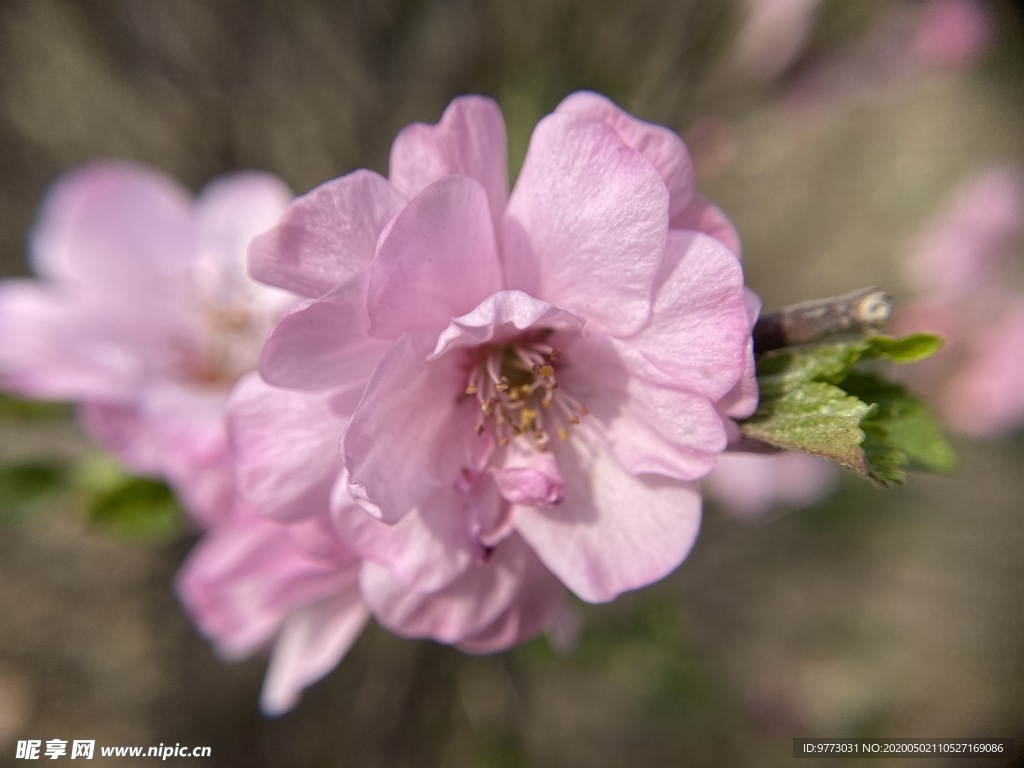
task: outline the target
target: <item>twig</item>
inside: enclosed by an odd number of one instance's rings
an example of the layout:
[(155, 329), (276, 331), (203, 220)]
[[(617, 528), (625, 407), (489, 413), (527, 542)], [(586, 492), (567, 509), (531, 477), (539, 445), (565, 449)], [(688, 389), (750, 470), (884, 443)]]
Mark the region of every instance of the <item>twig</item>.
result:
[(890, 316), (892, 305), (890, 296), (883, 290), (873, 287), (859, 290), (837, 297), (809, 301), (762, 314), (753, 328), (754, 350), (758, 354), (773, 350), (816, 341), (832, 335), (855, 332), (871, 332), (879, 330)]

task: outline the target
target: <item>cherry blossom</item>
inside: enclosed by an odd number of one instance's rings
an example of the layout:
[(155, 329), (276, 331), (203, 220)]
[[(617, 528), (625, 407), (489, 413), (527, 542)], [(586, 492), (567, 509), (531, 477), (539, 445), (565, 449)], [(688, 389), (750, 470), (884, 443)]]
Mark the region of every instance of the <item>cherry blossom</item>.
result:
[(675, 133), (633, 118), (602, 97), (581, 92), (568, 98), (536, 127), (514, 190), (508, 194), (504, 124), (496, 104), (480, 96), (456, 99), (437, 125), (412, 125), (401, 132), (392, 147), (389, 179), (363, 170), (327, 183), (294, 201), (276, 228), (254, 241), (249, 261), (255, 278), (306, 297), (273, 330), (261, 355), (262, 382), (249, 378), (234, 392), (229, 409), (242, 495), (258, 511), (281, 520), (329, 519), (334, 532), (361, 561), (359, 583), (366, 605), (378, 621), (402, 635), (431, 638), (477, 652), (504, 648), (555, 622), (565, 587), (584, 600), (599, 603), (662, 578), (685, 559), (699, 530), (701, 481), (729, 442), (733, 419), (749, 415), (757, 402), (749, 335), (757, 301), (744, 290), (736, 232), (719, 210), (695, 193), (690, 155)]
[(135, 471), (162, 476), (174, 486), (194, 519), (205, 526), (224, 516), (233, 504), (233, 467), (224, 422), (225, 399), (239, 376), (255, 367), (263, 337), (295, 297), (255, 283), (246, 276), (245, 255), (250, 239), (273, 225), (292, 197), (280, 180), (264, 173), (239, 173), (213, 182), (195, 199), (174, 181), (149, 168), (122, 162), (100, 162), (74, 171), (57, 182), (45, 200), (31, 240), (31, 263), (41, 279), (11, 279), (0, 284), (0, 386), (19, 395), (77, 402), (85, 429)]

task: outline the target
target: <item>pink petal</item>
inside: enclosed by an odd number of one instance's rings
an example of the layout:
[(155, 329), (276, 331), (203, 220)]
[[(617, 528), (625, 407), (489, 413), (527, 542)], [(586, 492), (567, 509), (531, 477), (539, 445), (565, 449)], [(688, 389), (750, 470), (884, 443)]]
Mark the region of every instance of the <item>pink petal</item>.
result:
[(535, 129), (524, 164), (509, 204), (504, 223), (503, 255), (508, 286), (582, 315), (593, 329), (622, 335), (636, 330), (649, 318), (651, 287), (664, 250), (668, 220), (668, 192), (654, 167), (625, 143), (619, 133), (605, 123), (557, 113), (544, 119)]
[[(715, 404), (720, 413), (732, 419), (743, 419), (752, 415), (756, 409), (759, 401), (759, 391), (756, 375), (756, 366), (752, 341), (747, 347), (742, 375), (734, 388)], [(761, 308), (760, 298), (748, 288), (745, 292), (745, 301), (747, 310), (748, 324), (751, 334)], [(734, 441), (731, 435), (730, 444)]]
[(567, 485), (566, 499), (557, 507), (520, 507), (515, 527), (549, 569), (581, 599), (595, 603), (609, 601), (621, 593), (657, 581), (675, 569), (689, 553), (700, 527), (700, 495), (698, 483), (675, 481), (655, 476), (639, 477), (628, 474), (605, 452), (594, 452), (576, 438), (566, 448), (556, 447), (556, 454)]
[(362, 602), (357, 585), (357, 572), (352, 569), (352, 584), (339, 594), (294, 612), (285, 620), (275, 645), (261, 695), (261, 709), (267, 716), (277, 716), (291, 709), (297, 702), (301, 691), (327, 674), (347, 652), (360, 634), (368, 618), (368, 613)]
[(718, 207), (699, 195), (695, 195), (689, 205), (673, 215), (670, 221), (670, 229), (688, 230), (700, 232), (714, 238), (727, 247), (738, 259), (742, 252), (741, 240), (737, 231), (733, 224)]
[(389, 177), (393, 185), (411, 199), (443, 177), (456, 174), (473, 178), (481, 184), (486, 192), (493, 222), (499, 222), (508, 197), (506, 135), (500, 108), (490, 99), (478, 96), (467, 96), (453, 100), (437, 125), (411, 124), (398, 134), (391, 148)]
[(232, 394), (228, 405), (229, 428), (236, 457), (237, 479), (240, 494), (260, 512), (282, 519), (292, 519), (324, 511), (328, 508), (331, 487), (342, 469), (339, 444), (346, 426), (346, 408), (353, 407), (359, 392), (349, 396), (351, 404), (340, 406), (331, 393), (307, 393), (269, 387), (253, 373), (241, 379)]
[(506, 449), (506, 466), (491, 470), (492, 477), (502, 497), (513, 504), (532, 506), (546, 506), (561, 503), (565, 494), (565, 483), (555, 458), (551, 453), (522, 448), (517, 440)]
[(350, 489), (364, 502), (364, 508), (374, 510), (386, 523), (393, 523), (439, 490), (450, 487), (460, 475), (460, 468), (467, 465), (471, 442), (476, 440), (473, 408), (457, 408), (457, 399), (465, 389), (465, 378), (456, 361), (445, 359), (427, 363), (426, 355), (433, 343), (431, 338), (405, 334), (382, 358), (348, 427), (343, 448), (345, 463), (350, 475)]
[(475, 181), (463, 176), (451, 176), (434, 183), (412, 200), (395, 219), (381, 239), (371, 273), (368, 303), (371, 333), (379, 338), (394, 339), (407, 330), (421, 328), (439, 331), (454, 317), (462, 315), (500, 288), (500, 270), (493, 226), (484, 189)]
[(234, 467), (225, 427), (225, 396), (221, 393), (164, 383), (145, 390), (135, 405), (123, 406), (101, 403), (89, 403), (80, 411), (84, 425), (90, 434), (134, 471), (162, 476), (174, 489), (192, 518), (207, 527), (227, 516), (234, 502)]
[(471, 637), (465, 638), (458, 643), (459, 649), (471, 653), (491, 653), (507, 649), (530, 638), (539, 632), (549, 628), (557, 621), (564, 603), (565, 590), (556, 578), (531, 553), (528, 564), (520, 578), (519, 590), (513, 602), (491, 625)]
[(525, 572), (531, 565), (532, 555), (516, 536), (500, 544), (486, 563), (473, 563), (461, 576), (439, 592), (425, 593), (411, 589), (382, 566), (371, 563), (364, 564), (360, 581), (364, 597), (371, 612), (383, 626), (402, 636), (431, 638), (443, 643), (456, 643), (481, 633), (497, 620), (518, 596)]
[(94, 301), (66, 287), (41, 286), (30, 280), (10, 280), (0, 285), (0, 359), (0, 381), (6, 387), (27, 396), (56, 399), (130, 401), (135, 399), (139, 390), (160, 373), (164, 365), (164, 336), (159, 330), (136, 318), (130, 324), (124, 318), (106, 311)]
[(353, 582), (355, 562), (325, 562), (310, 559), (292, 545), (285, 526), (242, 510), (235, 519), (220, 525), (207, 534), (191, 553), (177, 579), (178, 593), (197, 625), (216, 645), (220, 653), (229, 659), (239, 659), (255, 651), (276, 633), (287, 615), (296, 610), (347, 590)]
[(198, 229), (192, 217), (191, 197), (185, 189), (167, 177), (145, 167), (124, 162), (102, 162), (89, 165), (65, 176), (54, 185), (44, 202), (40, 216), (32, 235), (32, 252), (35, 270), (46, 277), (89, 285), (111, 297), (132, 296), (132, 292), (145, 291), (147, 300), (153, 302), (166, 295), (169, 286), (187, 278), (191, 261), (198, 253)]
[(395, 523), (389, 525), (371, 516), (363, 509), (351, 503), (334, 511), (333, 518), (337, 533), (361, 558), (383, 565), (398, 580), (421, 592), (432, 592), (441, 589), (464, 571), (475, 555), (474, 543), (469, 534), (466, 515), (461, 508), (462, 500), (454, 489), (441, 489), (419, 507), (411, 511)]
[(446, 329), (442, 331), (430, 359), (436, 359), (452, 348), (474, 348), (487, 344), (498, 345), (512, 341), (521, 331), (535, 327), (550, 329), (565, 328), (576, 330), (582, 327), (582, 321), (575, 314), (534, 298), (520, 291), (500, 291), (488, 297), (470, 312), (451, 321)]
[(239, 279), (246, 278), (246, 256), (252, 239), (275, 226), (293, 198), (293, 194), (281, 180), (271, 174), (253, 171), (235, 173), (220, 177), (205, 187), (195, 201), (194, 208), (204, 248), (204, 256), (214, 261), (218, 272), (237, 273)]
[(249, 271), (256, 280), (311, 298), (321, 296), (349, 279), (372, 261), (378, 237), (386, 224), (402, 207), (406, 198), (380, 176), (370, 171), (362, 170), (326, 183), (297, 199), (289, 206), (278, 226), (255, 240), (249, 251)]
[(640, 332), (625, 340), (621, 347), (633, 373), (674, 388), (683, 389), (717, 400), (731, 390), (741, 377), (751, 346), (751, 324), (747, 309), (742, 270), (734, 256), (716, 240), (696, 233), (672, 231), (669, 236), (666, 258), (658, 277), (650, 321)]
[(559, 104), (555, 113), (581, 116), (602, 121), (614, 128), (628, 145), (641, 153), (660, 173), (670, 194), (670, 216), (674, 216), (688, 207), (693, 199), (695, 174), (692, 160), (683, 140), (675, 133), (667, 128), (642, 121), (626, 113), (605, 97), (592, 92), (581, 91), (570, 95)]
[(369, 318), (366, 313), (366, 276), (357, 275), (341, 286), (321, 297), (294, 306), (282, 319), (267, 338), (260, 356), (260, 373), (267, 382), (276, 386), (302, 390), (320, 390), (345, 386), (363, 386), (387, 345), (368, 335)]

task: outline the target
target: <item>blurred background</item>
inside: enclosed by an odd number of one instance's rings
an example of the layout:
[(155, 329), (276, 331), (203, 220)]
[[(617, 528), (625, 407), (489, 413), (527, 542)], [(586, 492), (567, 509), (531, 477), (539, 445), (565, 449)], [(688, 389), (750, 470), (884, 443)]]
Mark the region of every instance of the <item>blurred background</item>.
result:
[[(93, 452), (68, 411), (4, 401), (0, 410), (0, 464), (19, 467), (0, 483), (0, 750), (5, 765), (17, 739), (92, 739), (107, 745), (209, 745), (214, 757), (180, 764), (230, 766), (789, 766), (794, 737), (1015, 737), (1024, 750), (1024, 438), (1017, 422), (1004, 418), (999, 430), (954, 437), (960, 467), (949, 476), (913, 476), (908, 487), (883, 492), (854, 477), (827, 477), (805, 493), (770, 492), (740, 505), (726, 494), (708, 501), (703, 531), (691, 557), (666, 581), (602, 607), (577, 606), (577, 626), (496, 657), (472, 657), (370, 628), (342, 664), (284, 717), (267, 721), (257, 710), (264, 660), (224, 666), (187, 621), (173, 593), (173, 575), (193, 542), (189, 534), (127, 536), (88, 521), (75, 494), (40, 494), (56, 461)], [(0, 15), (0, 277), (26, 274), (25, 243), (41, 195), (60, 173), (99, 157), (131, 158), (157, 167), (196, 190), (219, 173), (244, 168), (272, 170), (299, 192), (363, 166), (385, 173), (390, 140), (409, 121), (435, 122), (453, 96), (472, 92), (493, 95), (506, 113), (513, 179), (535, 122), (574, 89), (596, 89), (645, 120), (668, 125), (688, 139), (702, 192), (723, 208), (742, 233), (747, 281), (771, 307), (880, 284), (909, 306), (928, 289), (906, 266), (957, 217), (956, 205), (979, 179), (1000, 179), (995, 205), (1010, 211), (1001, 221), (963, 226), (996, 228), (1005, 288), (1023, 295), (1021, 171), (1024, 166), (1024, 15), (1019, 4), (994, 0), (519, 0), (379, 0), (375, 2), (5, 0)]]

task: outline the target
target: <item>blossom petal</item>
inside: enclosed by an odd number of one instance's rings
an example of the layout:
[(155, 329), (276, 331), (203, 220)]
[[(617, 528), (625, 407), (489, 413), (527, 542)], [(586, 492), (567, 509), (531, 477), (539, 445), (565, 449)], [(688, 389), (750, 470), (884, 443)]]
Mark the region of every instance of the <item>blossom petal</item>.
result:
[(461, 574), (470, 563), (475, 554), (458, 493), (453, 489), (441, 489), (419, 507), (411, 511), (395, 523), (389, 525), (371, 516), (362, 508), (350, 503), (334, 510), (333, 519), (338, 535), (363, 559), (373, 561), (387, 568), (394, 577), (420, 592), (431, 592), (439, 590)]
[(246, 257), (251, 241), (275, 225), (294, 197), (289, 188), (273, 174), (251, 171), (231, 174), (218, 178), (205, 187), (196, 199), (194, 207), (204, 249), (203, 256), (216, 262), (217, 273), (236, 273), (240, 280), (246, 277)]
[(291, 709), (297, 702), (301, 691), (327, 674), (347, 652), (358, 637), (368, 618), (368, 613), (361, 599), (357, 583), (357, 571), (354, 567), (350, 570), (352, 583), (339, 594), (294, 612), (285, 620), (275, 645), (261, 695), (261, 709), (267, 716), (277, 716)]
[(512, 537), (497, 547), (488, 562), (472, 564), (461, 576), (439, 592), (423, 593), (412, 589), (384, 567), (371, 563), (364, 563), (360, 581), (365, 600), (372, 613), (382, 625), (402, 636), (431, 638), (443, 643), (456, 643), (479, 634), (496, 621), (516, 598), (522, 586), (522, 578), (533, 556), (517, 537)]
[(506, 449), (506, 466), (492, 470), (491, 474), (498, 489), (503, 498), (512, 503), (531, 506), (543, 506), (561, 503), (565, 494), (565, 482), (559, 470), (557, 462), (552, 453), (526, 449), (519, 445), (519, 440), (515, 442)]
[(490, 99), (478, 96), (466, 96), (453, 100), (436, 126), (417, 123), (408, 126), (399, 133), (392, 146), (389, 167), (389, 178), (397, 189), (412, 198), (443, 177), (456, 174), (470, 177), (478, 181), (486, 192), (493, 222), (499, 222), (508, 197), (506, 137), (504, 123), (499, 107)]
[(101, 402), (87, 403), (79, 411), (82, 422), (90, 435), (132, 469), (140, 473), (161, 475), (170, 483), (192, 518), (207, 527), (227, 516), (234, 502), (234, 466), (224, 423), (225, 395), (166, 382), (146, 389), (135, 405), (121, 405)]
[(504, 265), (508, 285), (580, 314), (593, 329), (622, 335), (637, 330), (648, 318), (652, 285), (664, 249), (668, 222), (668, 192), (656, 169), (604, 122), (556, 113), (542, 120), (534, 132), (524, 164), (506, 212), (503, 243)]
[(254, 240), (249, 252), (249, 272), (256, 280), (311, 298), (321, 296), (349, 279), (373, 260), (377, 241), (386, 224), (404, 205), (406, 198), (382, 177), (370, 171), (360, 170), (339, 179), (328, 182), (295, 200), (287, 209), (277, 227)]
[(717, 400), (730, 391), (741, 377), (751, 345), (751, 327), (740, 265), (731, 252), (714, 239), (697, 233), (673, 231), (669, 235), (665, 262), (659, 274), (650, 321), (641, 331), (618, 345), (628, 362), (632, 373), (675, 388), (687, 390)]
[[(331, 486), (343, 468), (338, 445), (345, 429), (347, 409), (353, 407), (359, 394), (307, 393), (269, 387), (253, 373), (242, 379), (233, 392), (228, 405), (229, 429), (237, 461), (237, 480), (240, 494), (260, 512), (282, 519), (293, 519), (328, 509)], [(346, 396), (351, 401), (346, 405), (338, 405)]]
[(560, 467), (568, 488), (565, 500), (559, 506), (519, 508), (516, 528), (545, 564), (574, 594), (589, 602), (606, 602), (623, 592), (658, 581), (679, 565), (689, 552), (700, 528), (700, 495), (698, 483), (675, 481), (655, 476), (638, 477), (628, 474), (606, 452), (593, 452), (576, 439), (567, 448), (556, 447)]
[(369, 321), (365, 305), (367, 280), (364, 275), (357, 275), (344, 284), (321, 297), (298, 304), (289, 310), (269, 335), (261, 352), (259, 368), (264, 380), (273, 385), (302, 390), (318, 390), (361, 384), (367, 381), (381, 355), (387, 349), (386, 344), (367, 335)]
[(353, 580), (352, 573), (336, 563), (312, 560), (292, 545), (286, 526), (244, 510), (235, 518), (212, 529), (190, 554), (177, 579), (178, 593), (197, 625), (215, 644), (219, 652), (228, 659), (237, 660), (254, 652), (276, 633), (285, 617), (294, 610), (342, 592)]
[(188, 279), (190, 261), (198, 252), (198, 229), (192, 217), (191, 198), (185, 189), (164, 175), (135, 164), (109, 161), (94, 163), (63, 177), (48, 194), (32, 236), (31, 249), (35, 269), (44, 276), (90, 286), (120, 300), (141, 290), (149, 302), (157, 301), (168, 294), (168, 286)]
[(732, 223), (718, 207), (699, 195), (695, 195), (690, 204), (672, 217), (670, 221), (670, 229), (698, 231), (716, 239), (728, 248), (738, 259), (742, 254), (742, 246), (740, 236)]
[(464, 375), (455, 361), (443, 360), (429, 362), (425, 359), (432, 342), (429, 336), (406, 334), (385, 353), (367, 386), (365, 394), (351, 420), (343, 443), (344, 461), (350, 475), (350, 488), (367, 509), (374, 511), (385, 523), (393, 523), (440, 489), (451, 486), (459, 476), (460, 467), (467, 465), (470, 440), (475, 440), (474, 424), (475, 412), (471, 407), (458, 407), (457, 399), (465, 389)]
[(564, 604), (565, 591), (560, 583), (543, 564), (530, 552), (530, 558), (522, 574), (518, 594), (506, 610), (489, 626), (471, 637), (465, 638), (458, 643), (459, 649), (471, 653), (491, 653), (503, 650), (523, 641), (552, 626), (559, 616)]
[(582, 320), (573, 313), (532, 297), (521, 291), (500, 291), (488, 297), (470, 312), (451, 321), (446, 329), (442, 331), (430, 359), (436, 359), (452, 348), (477, 347), (486, 344), (500, 345), (509, 341), (521, 331), (534, 327), (540, 327), (545, 329), (566, 328), (578, 329), (582, 327)]
[(29, 280), (11, 280), (0, 285), (0, 378), (6, 388), (34, 397), (77, 400), (104, 399), (109, 401), (130, 400), (163, 368), (160, 352), (162, 335), (144, 322), (125, 323), (115, 314), (104, 313), (94, 301), (70, 290), (39, 285)]
[(596, 93), (582, 91), (570, 95), (559, 104), (555, 113), (575, 115), (601, 120), (615, 129), (627, 144), (641, 153), (660, 173), (670, 194), (670, 216), (674, 216), (689, 207), (694, 197), (695, 172), (692, 160), (684, 142), (676, 133), (664, 127), (642, 121), (628, 114), (607, 98)]
[(462, 315), (502, 286), (494, 231), (485, 192), (478, 182), (463, 176), (449, 176), (431, 185), (411, 201), (394, 220), (382, 237), (371, 273), (368, 302), (371, 333), (379, 338), (394, 339), (407, 330), (422, 328), (440, 331), (452, 318)]

